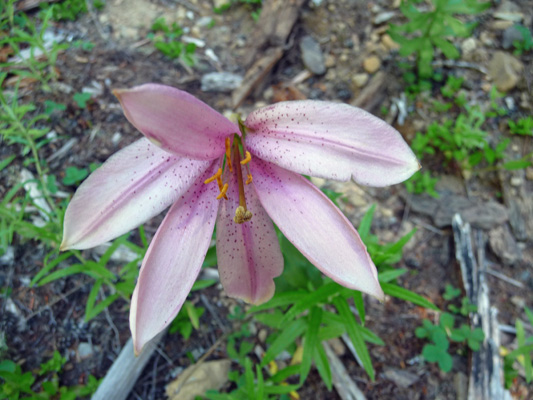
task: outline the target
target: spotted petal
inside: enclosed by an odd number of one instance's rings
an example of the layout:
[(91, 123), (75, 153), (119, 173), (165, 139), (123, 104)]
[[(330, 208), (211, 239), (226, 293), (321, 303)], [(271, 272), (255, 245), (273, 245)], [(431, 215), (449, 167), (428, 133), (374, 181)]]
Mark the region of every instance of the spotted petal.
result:
[(122, 235), (163, 211), (185, 192), (189, 187), (211, 164), (207, 161), (198, 161), (177, 157), (162, 150), (143, 138), (119, 151), (110, 158), (87, 178), (77, 190), (66, 211), (64, 222), (64, 234), (61, 249), (83, 249), (93, 247)]
[(238, 127), (226, 118), (203, 102), (188, 93), (168, 86), (156, 84), (146, 84), (130, 89), (115, 90), (114, 93), (120, 101), (127, 119), (149, 139), (162, 148), (177, 155), (200, 160), (211, 160), (222, 155), (225, 151), (224, 142), (227, 136), (238, 132)]
[(378, 118), (361, 109), (344, 104), (315, 101), (292, 101), (279, 103), (253, 111), (246, 120), (245, 124), (250, 130), (246, 143), (248, 148), (253, 154), (282, 167), (301, 174), (344, 181), (352, 178), (361, 185), (382, 186), (398, 183), (406, 179), (419, 169), (419, 165), (414, 154), (397, 131)]
[(377, 272), (357, 232), (352, 225), (340, 211), (318, 188), (301, 176), (264, 161), (255, 159), (251, 166), (256, 190), (260, 201), (273, 221), (283, 233), (304, 256), (326, 275), (343, 286), (365, 292), (381, 300), (384, 296), (377, 279)]
[(202, 182), (215, 170), (210, 168), (209, 172), (196, 181), (186, 194), (172, 206), (159, 228), (150, 245), (142, 264), (138, 281), (132, 297), (130, 313), (130, 327), (132, 331), (135, 352), (139, 353), (144, 345), (172, 322), (182, 306), (200, 270), (211, 240), (217, 213), (218, 203), (216, 199), (218, 192), (216, 185), (206, 185)]
[(260, 304), (269, 300), (274, 295), (275, 287), (273, 279), (281, 274), (283, 270), (283, 259), (275, 230), (271, 221), (259, 201), (253, 185), (244, 185), (246, 201), (248, 209), (253, 215), (251, 220), (241, 224), (234, 223), (235, 211), (239, 205), (239, 195), (236, 174), (232, 174), (228, 192), (228, 200), (224, 200), (220, 206), (217, 224), (217, 252), (218, 266), (222, 285), (229, 296), (239, 298), (249, 303)]

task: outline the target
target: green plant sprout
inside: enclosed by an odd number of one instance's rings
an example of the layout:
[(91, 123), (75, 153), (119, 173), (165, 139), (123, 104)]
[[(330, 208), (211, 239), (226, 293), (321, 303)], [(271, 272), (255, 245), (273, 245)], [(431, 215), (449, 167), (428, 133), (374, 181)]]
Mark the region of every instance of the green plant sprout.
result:
[(167, 24), (164, 17), (161, 17), (155, 20), (151, 28), (152, 33), (149, 33), (148, 38), (151, 39), (157, 49), (166, 56), (171, 59), (179, 59), (189, 66), (194, 66), (197, 62), (195, 57), (196, 45), (193, 43), (184, 43), (179, 40), (183, 33), (183, 31), (176, 22), (169, 25)]
[(529, 117), (524, 117), (515, 122), (511, 120), (508, 121), (508, 125), (511, 133), (513, 134), (527, 136), (533, 136), (533, 116), (527, 116)]
[[(508, 349), (504, 359), (504, 378), (506, 387), (510, 388), (514, 380), (519, 376), (519, 372), (515, 368), (515, 363), (519, 363), (523, 369), (526, 381), (529, 385), (533, 380), (533, 365), (532, 361), (533, 347), (533, 335), (527, 337), (523, 322), (517, 319), (515, 324), (516, 330), (517, 343), (518, 347), (509, 353)], [(533, 329), (533, 311), (526, 307), (524, 309), (530, 325)]]
[(227, 2), (219, 7), (214, 8), (213, 11), (218, 14), (220, 14), (228, 10), (233, 6), (237, 4), (242, 4), (250, 6), (250, 14), (254, 21), (258, 21), (261, 12), (262, 0), (227, 0)]
[(414, 6), (421, 0), (410, 0), (403, 2), (400, 8), (402, 12), (409, 20), (405, 25), (391, 25), (388, 32), (392, 39), (400, 45), (400, 56), (408, 56), (415, 53), (419, 78), (430, 78), (433, 73), (432, 63), (436, 47), (440, 49), (446, 58), (455, 59), (459, 57), (459, 51), (448, 37), (468, 37), (476, 25), (475, 23), (464, 23), (455, 17), (454, 14), (477, 14), (490, 7), (490, 2), (480, 3), (476, 0), (457, 1), (453, 0), (431, 0), (432, 9), (428, 11), (421, 11)]
[(0, 398), (8, 400), (17, 400), (21, 398), (40, 400), (51, 400), (61, 398), (61, 400), (74, 400), (82, 397), (89, 396), (95, 392), (100, 382), (90, 374), (85, 385), (80, 385), (68, 387), (59, 385), (59, 374), (68, 360), (61, 356), (59, 352), (55, 351), (52, 358), (46, 362), (42, 363), (38, 372), (23, 372), (20, 365), (10, 360), (6, 359), (0, 360)]
[(514, 54), (516, 55), (520, 55), (524, 53), (533, 49), (533, 40), (532, 35), (530, 30), (523, 26), (519, 24), (515, 24), (514, 27), (522, 36), (522, 40), (513, 40), (513, 46), (515, 47)]

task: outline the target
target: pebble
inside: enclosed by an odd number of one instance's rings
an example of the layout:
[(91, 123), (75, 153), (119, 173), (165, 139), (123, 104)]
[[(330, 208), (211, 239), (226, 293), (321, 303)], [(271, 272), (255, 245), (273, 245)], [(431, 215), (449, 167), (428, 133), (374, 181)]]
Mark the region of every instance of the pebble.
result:
[(494, 30), (504, 30), (515, 24), (511, 21), (501, 20), (496, 20), (498, 21), (494, 21), (490, 24), (490, 28)]
[(503, 1), (496, 11), (493, 14), (494, 18), (510, 21), (517, 22), (521, 21), (525, 17), (521, 10), (520, 6), (510, 1)]
[(396, 14), (397, 13), (393, 11), (389, 11), (387, 12), (383, 12), (377, 15), (374, 19), (374, 24), (377, 25), (381, 24), (393, 18)]
[(387, 368), (383, 373), (384, 377), (388, 380), (393, 381), (398, 387), (406, 388), (410, 386), (419, 380), (419, 376), (415, 374), (408, 371), (394, 368)]
[(336, 64), (336, 60), (334, 56), (330, 54), (328, 54), (325, 58), (325, 65), (327, 68), (331, 68), (335, 66)]
[(517, 187), (522, 185), (523, 181), (521, 177), (515, 176), (510, 179), (510, 183), (512, 187), (513, 186)]
[(470, 37), (463, 41), (461, 45), (461, 49), (463, 53), (465, 55), (470, 53), (477, 48), (476, 41), (473, 37)]
[(400, 45), (394, 41), (393, 40), (388, 34), (384, 34), (381, 38), (381, 41), (384, 46), (389, 50), (396, 50), (400, 48)]
[(526, 179), (528, 180), (532, 180), (533, 182), (533, 167), (529, 167), (527, 168), (526, 169)]
[(300, 43), (300, 49), (302, 57), (303, 62), (307, 69), (317, 75), (321, 75), (325, 73), (326, 69), (324, 57), (322, 52), (318, 43), (315, 39), (310, 36), (305, 36)]
[(86, 342), (82, 342), (78, 344), (77, 354), (78, 360), (81, 361), (90, 358), (94, 355), (94, 348), (90, 343)]
[(505, 30), (503, 34), (502, 45), (503, 49), (508, 49), (512, 47), (514, 42), (516, 41), (521, 42), (524, 40), (521, 32), (513, 25)]
[(363, 66), (366, 72), (371, 73), (373, 73), (377, 71), (380, 67), (381, 63), (378, 57), (374, 56), (370, 56), (363, 61)]
[(493, 56), (489, 64), (488, 73), (489, 76), (493, 81), (497, 88), (501, 92), (506, 92), (512, 89), (517, 85), (524, 67), (523, 63), (516, 58), (502, 51), (498, 51)]
[(5, 252), (1, 257), (0, 255), (0, 266), (5, 267), (11, 267), (14, 263), (14, 257), (15, 253), (14, 248), (13, 246), (8, 246)]
[(203, 75), (201, 79), (201, 90), (205, 92), (216, 92), (225, 93), (230, 92), (240, 86), (242, 82), (243, 78), (242, 76), (237, 74), (226, 72), (214, 72)]
[(219, 8), (227, 4), (230, 4), (230, 0), (213, 0), (213, 7), (215, 8)]
[(363, 87), (368, 81), (369, 79), (369, 75), (366, 73), (357, 73), (359, 74), (355, 74), (352, 78), (352, 81), (355, 86), (359, 88)]

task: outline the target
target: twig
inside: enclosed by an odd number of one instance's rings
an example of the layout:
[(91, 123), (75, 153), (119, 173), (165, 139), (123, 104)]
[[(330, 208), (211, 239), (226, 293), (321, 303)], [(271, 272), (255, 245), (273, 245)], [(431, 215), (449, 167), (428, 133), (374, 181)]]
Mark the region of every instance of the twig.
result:
[(324, 349), (330, 364), (332, 375), (332, 382), (342, 400), (366, 400), (366, 398), (361, 390), (357, 386), (355, 382), (351, 379), (348, 372), (343, 364), (333, 351), (327, 342), (323, 342)]
[(223, 323), (218, 315), (215, 311), (213, 307), (209, 302), (203, 293), (202, 295), (201, 293), (200, 298), (203, 304), (207, 309), (217, 324), (222, 330), (222, 331), (226, 332), (228, 329), (224, 323)]
[(51, 309), (51, 307), (61, 300), (65, 300), (66, 302), (66, 298), (86, 285), (87, 285), (87, 283), (83, 283), (83, 284), (77, 286), (66, 293), (64, 294), (60, 294), (59, 297), (32, 313), (27, 317), (26, 318), (26, 322), (27, 322), (34, 317), (39, 314), (43, 311), (47, 309)]
[(525, 286), (520, 282), (518, 281), (508, 277), (501, 273), (489, 268), (488, 268), (484, 271), (491, 275), (500, 279), (508, 283), (520, 288), (522, 288)]
[(480, 65), (468, 62), (462, 61), (446, 60), (442, 60), (444, 61), (436, 61), (432, 63), (432, 66), (438, 67), (442, 66), (454, 68), (460, 68), (473, 69), (485, 74), (488, 72), (486, 68)]

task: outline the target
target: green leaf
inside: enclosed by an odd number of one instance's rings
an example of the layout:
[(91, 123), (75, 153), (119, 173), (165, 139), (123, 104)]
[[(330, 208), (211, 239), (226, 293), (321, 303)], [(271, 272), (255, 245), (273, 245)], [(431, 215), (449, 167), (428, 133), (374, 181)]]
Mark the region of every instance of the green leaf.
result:
[(354, 291), (353, 296), (353, 300), (361, 320), (361, 323), (364, 327), (365, 322), (365, 318), (366, 316), (364, 302), (363, 298), (362, 293), (358, 291)]
[(328, 390), (328, 391), (332, 391), (332, 376), (328, 358), (324, 349), (321, 343), (317, 342), (315, 349), (314, 359), (315, 361), (315, 365), (322, 379)]
[(385, 294), (407, 301), (417, 305), (437, 311), (441, 310), (431, 302), (423, 297), (413, 292), (399, 286), (388, 283), (381, 283), (381, 286)]
[(87, 177), (89, 173), (87, 169), (86, 168), (68, 167), (67, 167), (65, 171), (65, 176), (62, 181), (65, 186), (73, 185), (77, 184), (83, 180)]
[(378, 273), (378, 278), (379, 282), (383, 283), (387, 283), (394, 280), (408, 272), (409, 271), (405, 268), (397, 268), (399, 269), (394, 269)]
[(358, 228), (358, 232), (360, 236), (362, 241), (366, 243), (366, 239), (369, 235), (376, 206), (374, 203), (367, 211), (362, 218)]
[(433, 36), (432, 41), (438, 48), (440, 48), (444, 55), (449, 59), (455, 59), (459, 57), (460, 55), (459, 51), (457, 49), (452, 43), (445, 39), (438, 37), (434, 37)]
[(11, 155), (6, 157), (1, 161), (0, 162), (0, 171), (1, 171), (9, 165), (16, 157), (16, 155)]
[[(526, 380), (529, 384), (533, 378), (533, 369), (531, 355), (530, 353), (523, 353), (524, 360), (523, 365), (524, 367)], [(523, 324), (520, 320), (517, 319), (515, 324), (517, 333), (517, 340), (519, 348), (525, 346), (525, 332)]]
[(327, 299), (335, 294), (340, 292), (343, 288), (335, 282), (329, 282), (324, 285), (315, 291), (301, 297), (289, 310), (285, 315), (281, 323), (281, 325), (295, 318), (299, 314), (313, 306), (322, 302), (327, 301)]
[(503, 166), (506, 170), (513, 170), (524, 169), (532, 165), (531, 161), (525, 160), (515, 160), (504, 163)]
[(337, 310), (345, 325), (347, 333), (351, 340), (365, 370), (368, 374), (373, 382), (375, 378), (375, 374), (374, 370), (368, 349), (363, 339), (361, 332), (361, 327), (357, 323), (353, 314), (350, 310), (346, 301), (339, 297), (333, 298), (333, 304)]
[(87, 104), (87, 103), (90, 99), (92, 95), (90, 93), (82, 92), (83, 93), (78, 93), (74, 94), (73, 99), (80, 108), (86, 108)]
[(307, 326), (303, 319), (299, 319), (289, 323), (280, 333), (280, 334), (265, 353), (261, 363), (262, 367), (266, 365), (271, 361), (275, 359), (275, 357), (295, 341), (305, 330)]
[(318, 333), (321, 324), (322, 318), (322, 309), (318, 307), (314, 307), (310, 309), (310, 314), (308, 320), (307, 330), (304, 337), (305, 338), (300, 373), (300, 386), (304, 383), (311, 369), (313, 352), (316, 345)]

